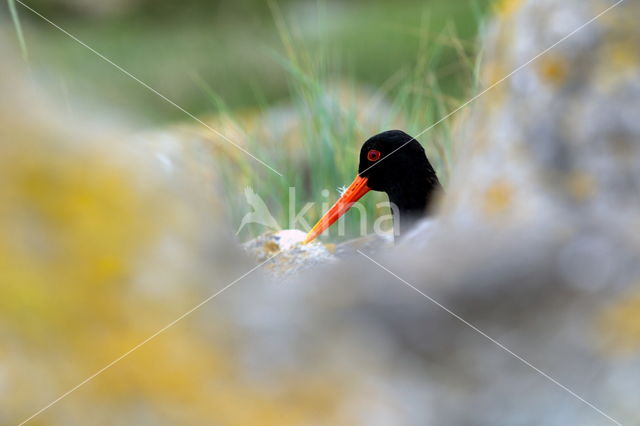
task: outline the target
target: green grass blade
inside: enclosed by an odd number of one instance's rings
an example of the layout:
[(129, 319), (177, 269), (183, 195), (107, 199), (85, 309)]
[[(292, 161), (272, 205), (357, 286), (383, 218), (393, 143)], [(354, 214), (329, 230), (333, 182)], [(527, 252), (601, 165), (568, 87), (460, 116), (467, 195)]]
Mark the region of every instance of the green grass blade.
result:
[(11, 16), (15, 29), (22, 55), (25, 61), (28, 61), (28, 51), (21, 23), (18, 14), (15, 2), (15, 0), (7, 0)]

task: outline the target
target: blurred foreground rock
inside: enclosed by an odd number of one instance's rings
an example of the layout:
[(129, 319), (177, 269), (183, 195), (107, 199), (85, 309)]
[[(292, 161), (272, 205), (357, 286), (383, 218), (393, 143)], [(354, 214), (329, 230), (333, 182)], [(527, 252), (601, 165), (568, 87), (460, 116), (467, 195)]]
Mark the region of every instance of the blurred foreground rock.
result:
[[(436, 227), (423, 239), (414, 239), (384, 261), (385, 266), (601, 410), (595, 410), (426, 299), (401, 314), (390, 314), (382, 323), (398, 332), (422, 359), (429, 360), (424, 379), (438, 389), (431, 407), (444, 424), (497, 425), (541, 424), (552, 425), (638, 424), (640, 420), (640, 242), (638, 235), (640, 216), (640, 129), (637, 118), (640, 105), (640, 30), (636, 23), (640, 16), (640, 3), (625, 1), (478, 99), (466, 117), (457, 148), (458, 159)], [(502, 18), (487, 30), (481, 87), (488, 87), (612, 5), (614, 1), (537, 1), (505, 2)], [(392, 281), (401, 288), (404, 284), (387, 275), (371, 281)]]
[[(245, 275), (255, 264), (231, 239), (219, 207), (218, 185), (207, 177), (211, 152), (199, 145), (126, 138), (127, 131), (62, 120), (54, 107), (26, 88), (23, 78), (6, 64), (0, 71), (0, 102), (0, 333), (5, 343), (0, 351), (0, 424), (17, 424), (226, 285), (235, 285), (35, 418), (33, 424), (406, 425), (592, 425), (640, 423), (640, 192), (640, 128), (636, 117), (640, 107), (639, 2), (626, 1), (482, 97), (470, 109), (459, 138), (456, 167), (438, 218), (418, 235), (394, 249), (371, 255), (390, 271), (438, 302), (439, 306), (363, 256), (335, 261), (289, 276), (286, 285), (260, 270)], [(502, 16), (487, 31), (481, 84), (486, 88), (613, 4), (605, 0), (531, 0), (503, 2)], [(518, 359), (468, 325), (473, 325), (523, 358)], [(562, 388), (521, 361), (525, 359), (568, 389)], [(270, 236), (254, 249), (273, 242), (280, 251), (288, 246)], [(584, 398), (602, 413), (572, 395), (567, 389)]]

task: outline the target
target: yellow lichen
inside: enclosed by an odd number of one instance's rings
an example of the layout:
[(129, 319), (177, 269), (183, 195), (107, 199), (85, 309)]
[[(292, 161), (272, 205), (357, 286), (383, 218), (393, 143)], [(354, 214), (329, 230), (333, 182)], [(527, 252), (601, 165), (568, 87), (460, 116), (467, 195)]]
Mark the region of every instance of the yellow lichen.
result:
[(336, 245), (331, 243), (328, 243), (324, 244), (325, 247), (330, 254), (334, 254), (336, 250)]
[(519, 7), (522, 2), (521, 0), (500, 0), (495, 3), (495, 8), (496, 14), (503, 15), (501, 16), (506, 16), (510, 15), (516, 11)]
[(640, 291), (636, 290), (620, 299), (603, 311), (598, 318), (597, 325), (605, 347), (607, 350), (617, 354), (626, 354), (640, 351)]
[(571, 196), (578, 201), (585, 201), (596, 193), (596, 184), (592, 175), (582, 172), (575, 172), (568, 176), (565, 181), (565, 187)]
[(271, 255), (279, 252), (280, 251), (280, 247), (276, 242), (272, 241), (269, 241), (264, 244), (264, 249), (267, 253)]
[(568, 64), (566, 60), (558, 56), (549, 55), (541, 59), (537, 68), (541, 79), (545, 82), (554, 85), (560, 85), (567, 79), (568, 73)]
[(620, 70), (632, 69), (635, 70), (640, 60), (640, 54), (637, 47), (634, 43), (629, 41), (625, 42), (618, 42), (607, 47), (607, 60), (605, 61), (608, 67)]
[(513, 200), (514, 192), (512, 185), (508, 182), (503, 180), (500, 180), (495, 182), (485, 191), (483, 201), (483, 210), (490, 215), (496, 215), (505, 212), (510, 206)]

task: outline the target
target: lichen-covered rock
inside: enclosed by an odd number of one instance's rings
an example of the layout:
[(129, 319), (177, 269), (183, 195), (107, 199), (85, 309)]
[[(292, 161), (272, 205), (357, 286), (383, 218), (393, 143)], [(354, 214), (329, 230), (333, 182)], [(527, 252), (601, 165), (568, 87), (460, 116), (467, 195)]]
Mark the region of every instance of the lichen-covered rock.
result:
[[(39, 89), (26, 83), (27, 70), (11, 60), (17, 56), (7, 51), (0, 37), (0, 203), (0, 333), (3, 343), (0, 354), (0, 424), (18, 424), (70, 389), (254, 267), (233, 238), (225, 222), (210, 172), (212, 152), (200, 142), (141, 136), (111, 123), (100, 123), (87, 111), (85, 119), (73, 121)], [(84, 424), (144, 424), (301, 425), (310, 412), (317, 412), (326, 424), (340, 424), (336, 416), (342, 396), (320, 380), (283, 379), (268, 387), (243, 362), (240, 345), (228, 336), (241, 340), (244, 319), (254, 310), (238, 310), (236, 318), (219, 305), (214, 309), (204, 306), (33, 419), (30, 424), (53, 425)]]
[(317, 240), (307, 244), (302, 244), (307, 234), (299, 230), (284, 230), (266, 233), (241, 245), (258, 263), (264, 263), (266, 269), (270, 271), (276, 277), (290, 276), (314, 266), (330, 264), (342, 259), (346, 259), (358, 255), (358, 251), (366, 251), (372, 253), (391, 249), (394, 245), (394, 240), (392, 234), (373, 234), (336, 244), (329, 243), (325, 244)]
[[(444, 212), (449, 220), (484, 223), (494, 220), (505, 226), (535, 222), (548, 222), (564, 215), (588, 217), (628, 237), (633, 244), (640, 242), (636, 235), (624, 231), (638, 226), (639, 198), (631, 195), (640, 177), (640, 127), (637, 118), (640, 81), (638, 77), (640, 34), (636, 27), (640, 6), (637, 2), (624, 2), (614, 7), (615, 1), (564, 1), (541, 0), (522, 2), (520, 7), (507, 7), (503, 18), (487, 31), (481, 88), (493, 87), (477, 100), (465, 122), (458, 147), (457, 172), (449, 187)], [(497, 86), (492, 86), (513, 71), (535, 58), (557, 42), (571, 36)], [(613, 5), (611, 10), (574, 33), (579, 28)]]
[(337, 260), (330, 252), (331, 248), (317, 241), (306, 244), (302, 244), (306, 236), (304, 232), (297, 230), (283, 230), (275, 232), (266, 233), (243, 244), (243, 248), (259, 263), (265, 263), (265, 267), (279, 277), (290, 275), (313, 266)]

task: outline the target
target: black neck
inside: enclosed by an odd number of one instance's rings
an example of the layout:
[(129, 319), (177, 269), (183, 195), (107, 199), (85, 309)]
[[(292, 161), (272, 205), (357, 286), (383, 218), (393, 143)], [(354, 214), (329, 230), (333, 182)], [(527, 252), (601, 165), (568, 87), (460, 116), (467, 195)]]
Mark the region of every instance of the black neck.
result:
[(420, 220), (429, 214), (433, 199), (436, 193), (441, 187), (435, 173), (431, 176), (425, 176), (417, 181), (410, 182), (412, 184), (399, 185), (388, 189), (387, 194), (392, 205), (391, 209), (394, 216), (394, 226), (399, 225), (399, 230), (400, 236), (404, 235), (409, 230)]

